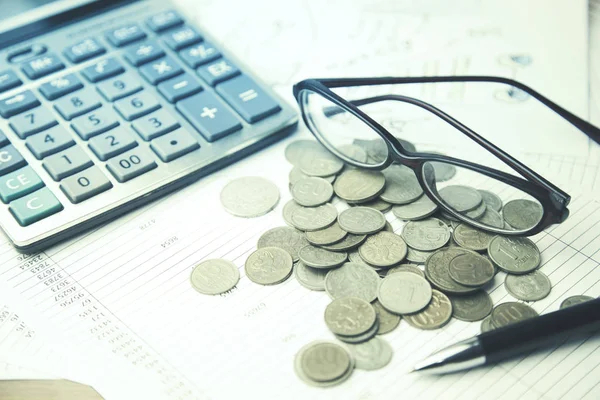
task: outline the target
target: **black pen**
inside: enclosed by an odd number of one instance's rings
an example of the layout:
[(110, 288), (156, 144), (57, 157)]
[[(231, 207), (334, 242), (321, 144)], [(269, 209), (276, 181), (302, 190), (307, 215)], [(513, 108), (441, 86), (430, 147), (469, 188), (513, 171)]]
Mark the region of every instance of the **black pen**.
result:
[(600, 331), (600, 299), (594, 299), (581, 304), (529, 319), (487, 332), (457, 343), (438, 351), (420, 362), (414, 367), (414, 371), (442, 374), (468, 369), (523, 355), (531, 351), (563, 342), (572, 336)]

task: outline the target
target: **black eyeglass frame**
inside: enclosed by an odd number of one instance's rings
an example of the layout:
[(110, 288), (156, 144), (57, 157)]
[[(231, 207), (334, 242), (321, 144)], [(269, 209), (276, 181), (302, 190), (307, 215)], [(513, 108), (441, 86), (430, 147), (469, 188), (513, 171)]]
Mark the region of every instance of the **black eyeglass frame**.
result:
[[(458, 82), (490, 82), (506, 84), (524, 91), (554, 111), (595, 141), (600, 143), (600, 129), (573, 114), (526, 85), (511, 79), (492, 76), (436, 76), (434, 77), (400, 77), (313, 79), (304, 80), (294, 85), (293, 94), (300, 108), (302, 117), (306, 125), (313, 134), (327, 149), (347, 163), (367, 169), (380, 170), (385, 168), (395, 161), (412, 169), (422, 188), (429, 198), (453, 217), (484, 230), (505, 235), (532, 235), (540, 232), (551, 224), (563, 222), (569, 215), (568, 205), (570, 201), (570, 196), (537, 173), (460, 122), (431, 104), (414, 98), (400, 95), (386, 95), (351, 101), (346, 100), (332, 91), (331, 88), (419, 83)], [(543, 215), (538, 224), (527, 230), (508, 231), (482, 224), (465, 216), (447, 205), (425, 180), (425, 166), (427, 162), (441, 162), (472, 170), (512, 186), (530, 195), (540, 202), (543, 208)], [(408, 151), (402, 145), (391, 133), (361, 110), (357, 106), (386, 100), (399, 101), (415, 105), (437, 116), (469, 137), (521, 175), (525, 179), (479, 164), (443, 155)], [(383, 138), (388, 149), (388, 157), (381, 164), (363, 164), (351, 159), (329, 143), (315, 127), (308, 112), (304, 109), (303, 92), (312, 92), (321, 96), (358, 118)]]

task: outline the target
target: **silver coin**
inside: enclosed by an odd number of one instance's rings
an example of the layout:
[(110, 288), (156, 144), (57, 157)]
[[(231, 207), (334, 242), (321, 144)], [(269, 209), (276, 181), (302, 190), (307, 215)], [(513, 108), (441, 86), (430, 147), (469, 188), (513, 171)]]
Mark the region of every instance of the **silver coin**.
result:
[(495, 267), (489, 259), (480, 255), (473, 253), (467, 253), (456, 256), (450, 260), (448, 271), (451, 278), (456, 282), (462, 285), (472, 287), (480, 287), (490, 282), (495, 277)]
[(377, 296), (378, 285), (381, 279), (375, 270), (361, 264), (355, 263), (345, 263), (339, 268), (330, 270), (325, 279), (325, 287), (329, 296), (334, 299), (345, 297), (355, 297), (360, 298), (368, 302), (372, 302)]
[(419, 329), (427, 330), (431, 330), (440, 328), (447, 324), (450, 320), (452, 315), (452, 305), (448, 297), (440, 291), (433, 289), (430, 303), (420, 312), (413, 314), (404, 316), (403, 319), (412, 326)]
[(230, 182), (221, 190), (220, 199), (222, 204), (226, 211), (235, 216), (250, 218), (264, 215), (273, 209), (277, 204), (279, 200), (279, 191), (276, 185), (269, 180), (259, 177), (241, 177)]
[(365, 370), (375, 370), (383, 368), (391, 361), (393, 353), (392, 348), (388, 342), (378, 337), (374, 337), (371, 339), (359, 344), (352, 344), (347, 346), (355, 361), (355, 368)]
[(537, 247), (530, 239), (522, 237), (514, 237), (496, 236), (490, 242), (488, 249), (488, 254), (491, 259), (499, 268), (508, 273), (513, 274), (524, 274), (535, 270), (540, 264), (541, 260), (541, 256)]
[(425, 262), (430, 255), (434, 253), (433, 251), (422, 251), (414, 249), (409, 246), (408, 245), (406, 259), (411, 262), (418, 263), (425, 263)]
[(334, 334), (336, 338), (343, 342), (352, 344), (361, 343), (371, 339), (377, 335), (379, 328), (379, 323), (376, 319), (376, 321), (372, 328), (366, 332), (360, 335), (352, 336), (347, 336)]
[(485, 213), (487, 208), (486, 203), (482, 201), (479, 206), (471, 210), (467, 211), (462, 214), (466, 216), (467, 217), (473, 219), (480, 219)]
[(346, 231), (342, 230), (338, 223), (336, 222), (326, 228), (314, 231), (306, 232), (306, 238), (311, 244), (316, 245), (327, 245), (339, 242), (346, 237), (347, 233)]
[(347, 144), (338, 147), (339, 151), (346, 156), (351, 159), (357, 162), (362, 163), (366, 163), (368, 158), (367, 152), (359, 146), (354, 144)]
[(491, 316), (490, 314), (489, 316), (488, 316), (482, 320), (480, 329), (481, 333), (485, 333), (495, 329), (495, 328), (492, 323)]
[(491, 298), (488, 293), (482, 290), (480, 290), (474, 293), (464, 296), (451, 296), (450, 298), (453, 310), (453, 316), (458, 319), (469, 322), (473, 322), (482, 320), (488, 316), (491, 312), (493, 307), (493, 303)]
[(438, 206), (433, 202), (425, 194), (413, 202), (403, 205), (397, 205), (393, 206), (392, 211), (395, 216), (403, 220), (417, 220), (426, 218), (434, 214), (438, 210)]
[[(309, 176), (301, 172), (301, 171), (298, 167), (294, 167), (290, 172), (288, 178), (290, 189), (291, 191), (291, 188), (295, 183), (304, 178), (308, 178)], [(336, 175), (333, 175), (329, 176), (322, 177), (320, 178), (325, 180), (331, 184), (335, 181), (336, 177)]]
[[(449, 180), (453, 178), (456, 174), (456, 167), (450, 164), (442, 162), (436, 162), (432, 161), (432, 162), (427, 163), (432, 166), (434, 170), (435, 178), (436, 182), (444, 182)], [(430, 153), (439, 154), (441, 153), (433, 152), (429, 151)]]
[(387, 276), (381, 281), (378, 291), (378, 298), (382, 305), (388, 310), (394, 313), (401, 314), (409, 314), (417, 312), (421, 310), (427, 306), (431, 300), (432, 294), (431, 286), (427, 280), (413, 273), (407, 272), (399, 272), (394, 274)]
[(304, 207), (299, 205), (292, 210), (290, 220), (294, 227), (303, 231), (313, 231), (322, 229), (329, 226), (334, 223), (337, 217), (337, 209), (332, 205), (328, 203), (317, 207)]
[(438, 190), (439, 195), (448, 206), (461, 213), (477, 208), (482, 202), (482, 195), (476, 190), (470, 187), (458, 185), (449, 185)]
[(358, 235), (371, 234), (382, 230), (385, 226), (386, 220), (384, 215), (380, 212), (371, 208), (363, 207), (352, 207), (341, 212), (338, 218), (338, 221), (342, 229), (350, 233)]
[(522, 199), (513, 200), (506, 203), (503, 208), (502, 213), (504, 220), (512, 227), (518, 230), (532, 228), (540, 222), (543, 216), (543, 207), (538, 203), (533, 201)]
[(327, 203), (333, 195), (333, 189), (331, 184), (322, 178), (314, 177), (308, 177), (300, 180), (292, 186), (291, 193), (294, 199), (299, 205), (307, 207), (315, 207)]
[(305, 346), (297, 353), (295, 361), (295, 368), (296, 372), (302, 380), (309, 384), (317, 386), (331, 386), (340, 383), (347, 378), (354, 368), (354, 361), (346, 349), (339, 345), (334, 343), (322, 341), (318, 341), (309, 344)]
[(239, 271), (235, 264), (229, 261), (221, 259), (210, 259), (201, 262), (195, 266), (191, 273), (190, 278), (191, 283), (194, 289), (203, 294), (214, 295), (224, 293), (230, 290), (239, 282), (240, 276)]
[(494, 237), (494, 235), (466, 224), (460, 223), (454, 230), (452, 235), (455, 242), (460, 246), (467, 249), (477, 251), (483, 251), (487, 250), (489, 243)]
[(488, 226), (495, 227), (500, 229), (505, 227), (505, 223), (502, 217), (499, 213), (492, 209), (486, 208), (484, 214), (477, 220), (480, 222)]
[(367, 152), (368, 158), (367, 162), (370, 164), (377, 164), (381, 163), (387, 159), (388, 155), (388, 150), (386, 142), (382, 139), (367, 140), (361, 139), (354, 139), (353, 144), (358, 146), (362, 148)]
[(366, 235), (361, 235), (347, 234), (344, 239), (340, 241), (330, 245), (322, 245), (321, 247), (327, 250), (332, 251), (350, 251), (355, 249), (366, 240)]
[(369, 302), (359, 298), (349, 297), (346, 297), (333, 300), (326, 308), (324, 315), (326, 325), (332, 333), (347, 336), (354, 336), (363, 334), (373, 327), (376, 321), (377, 314)]
[(367, 263), (373, 266), (380, 267), (390, 267), (401, 262), (406, 257), (407, 251), (407, 247), (402, 237), (393, 233), (382, 231), (368, 237), (366, 241), (360, 246), (358, 251), (361, 258)]
[(303, 207), (299, 205), (292, 199), (287, 202), (284, 206), (282, 210), (282, 212), (283, 218), (287, 225), (294, 227), (294, 226), (291, 220), (291, 216), (293, 212), (297, 209)]
[(501, 328), (508, 325), (538, 316), (538, 313), (532, 308), (526, 304), (515, 302), (506, 302), (497, 306), (492, 310), (491, 317), (491, 322), (495, 328)]
[(324, 148), (323, 148), (309, 152), (303, 153), (300, 157), (298, 165), (302, 172), (307, 175), (320, 177), (333, 175), (338, 173), (342, 170), (344, 165), (341, 160)]
[(576, 295), (566, 298), (560, 305), (560, 309), (562, 309), (576, 305), (595, 299), (593, 297), (584, 295)]
[(324, 281), (328, 270), (324, 269), (319, 269), (306, 266), (303, 262), (297, 262), (294, 268), (294, 273), (297, 281), (303, 286), (311, 290), (316, 291), (325, 291)]
[(392, 204), (405, 204), (410, 203), (418, 199), (424, 193), (413, 171), (408, 167), (401, 165), (394, 164), (383, 170), (383, 174), (385, 177), (385, 188), (380, 197), (385, 201)]
[(290, 227), (277, 227), (269, 230), (262, 234), (257, 243), (257, 248), (273, 247), (277, 247), (282, 249), (289, 253), (293, 261), (295, 262), (299, 260), (298, 251), (309, 244), (302, 232)]
[(315, 268), (326, 269), (334, 268), (343, 264), (347, 259), (347, 254), (342, 252), (332, 252), (325, 249), (309, 245), (302, 248), (299, 252), (299, 258), (307, 266)]
[(424, 272), (417, 266), (419, 265), (411, 264), (401, 264), (401, 265), (393, 267), (388, 270), (386, 275), (390, 275), (399, 272), (408, 272), (416, 274), (424, 278), (425, 278)]
[(245, 272), (247, 277), (252, 281), (258, 284), (265, 285), (272, 285), (280, 283), (287, 279), (291, 275), (293, 266), (292, 258), (289, 253), (282, 249), (277, 247), (265, 247), (257, 250), (250, 255), (246, 261), (245, 266)]
[(360, 256), (357, 250), (352, 252), (348, 253), (348, 261), (354, 263), (359, 263), (368, 266), (368, 264), (364, 262), (364, 261)]
[(449, 266), (452, 259), (460, 255), (471, 253), (475, 253), (459, 247), (447, 247), (439, 250), (433, 253), (425, 262), (425, 276), (434, 286), (444, 292), (452, 294), (466, 294), (475, 292), (478, 288), (469, 287), (458, 283), (452, 279), (449, 273)]
[(403, 228), (402, 232), (402, 236), (407, 244), (414, 249), (425, 251), (430, 251), (438, 249), (444, 246), (449, 241), (451, 234), (446, 224), (435, 218), (431, 218), (425, 220), (408, 222)]
[(347, 169), (339, 175), (334, 184), (333, 188), (337, 196), (349, 202), (354, 203), (364, 202), (374, 199), (383, 191), (385, 184), (385, 179), (382, 173), (378, 171), (371, 171), (356, 169)]
[(541, 271), (537, 270), (523, 275), (507, 275), (505, 279), (505, 286), (508, 292), (514, 297), (520, 300), (527, 301), (535, 301), (540, 300), (548, 296), (551, 290), (552, 285), (548, 277)]
[(313, 151), (319, 151), (324, 150), (324, 147), (318, 142), (314, 140), (297, 140), (288, 144), (285, 150), (285, 156), (288, 162), (294, 165), (298, 165), (300, 159), (303, 154), (309, 153)]
[(385, 213), (392, 209), (392, 205), (384, 201), (379, 198), (376, 198), (376, 199), (365, 202), (359, 203), (347, 203), (351, 206), (360, 206), (365, 207), (372, 208), (383, 213)]
[(486, 190), (478, 190), (482, 197), (483, 201), (488, 207), (497, 212), (500, 212), (503, 206), (503, 203), (500, 197), (496, 195), (496, 194)]
[(377, 334), (382, 335), (388, 333), (392, 331), (400, 324), (401, 316), (390, 312), (384, 308), (378, 300), (375, 300), (372, 305), (377, 315), (377, 319), (379, 323), (379, 329)]

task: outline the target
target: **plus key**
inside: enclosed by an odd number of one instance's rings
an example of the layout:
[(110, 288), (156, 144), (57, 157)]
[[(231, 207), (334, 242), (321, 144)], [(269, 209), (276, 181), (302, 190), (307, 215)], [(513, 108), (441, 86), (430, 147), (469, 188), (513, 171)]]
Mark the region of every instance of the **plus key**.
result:
[(176, 108), (202, 135), (207, 141), (212, 142), (225, 136), (242, 128), (242, 125), (238, 119), (228, 108), (222, 101), (210, 93), (206, 92), (201, 92), (176, 103)]

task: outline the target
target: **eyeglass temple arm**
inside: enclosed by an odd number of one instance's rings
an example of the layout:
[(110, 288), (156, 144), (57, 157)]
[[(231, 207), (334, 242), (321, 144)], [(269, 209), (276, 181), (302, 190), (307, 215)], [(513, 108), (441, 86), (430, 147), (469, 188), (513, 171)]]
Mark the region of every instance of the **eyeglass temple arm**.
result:
[[(325, 79), (318, 79), (318, 81), (329, 88), (353, 86), (365, 86), (416, 83), (468, 82), (492, 82), (501, 83), (513, 86), (524, 91), (554, 111), (588, 136), (597, 143), (600, 144), (600, 129), (555, 103), (549, 99), (533, 89), (520, 82), (507, 78), (491, 76), (436, 76), (434, 77), (412, 77), (394, 78), (390, 77), (380, 78), (359, 78)], [(350, 101), (353, 105), (362, 105), (369, 104), (369, 102), (361, 103), (355, 103), (362, 100)], [(370, 99), (361, 99), (366, 101)]]

